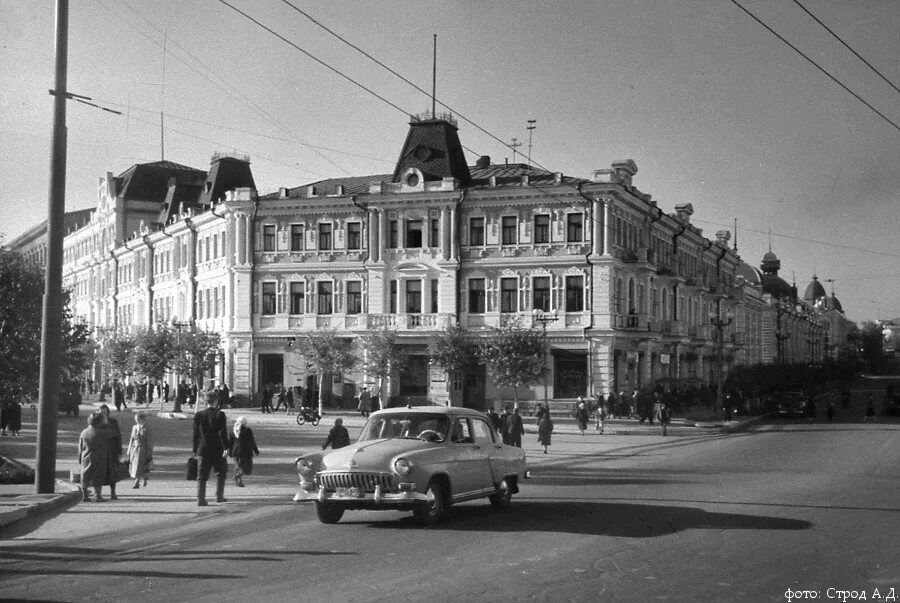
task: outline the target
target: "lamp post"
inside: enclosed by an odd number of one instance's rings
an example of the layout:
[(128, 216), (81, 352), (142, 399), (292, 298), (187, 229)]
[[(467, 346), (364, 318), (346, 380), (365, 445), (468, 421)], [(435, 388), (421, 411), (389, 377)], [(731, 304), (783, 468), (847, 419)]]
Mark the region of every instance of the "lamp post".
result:
[[(533, 322), (539, 322), (542, 326), (542, 337), (544, 344), (544, 353), (546, 358), (547, 348), (547, 324), (556, 321), (559, 317), (557, 313), (547, 313), (540, 309), (533, 309), (532, 314)], [(544, 380), (544, 403), (545, 409), (549, 410), (548, 385), (548, 379), (547, 372), (545, 369)]]
[(780, 302), (776, 302), (776, 327), (775, 334), (777, 346), (777, 361), (779, 364), (784, 362), (785, 350), (785, 342), (791, 337), (791, 333), (785, 332), (782, 328), (782, 318), (786, 310), (784, 305)]
[(723, 359), (724, 337), (724, 329), (733, 323), (734, 319), (734, 313), (729, 309), (723, 316), (721, 303), (723, 298), (719, 297), (716, 301), (715, 309), (709, 312), (709, 318), (712, 325), (716, 330), (717, 354), (716, 377), (717, 386), (716, 399), (716, 412), (723, 407), (724, 394), (723, 381)]

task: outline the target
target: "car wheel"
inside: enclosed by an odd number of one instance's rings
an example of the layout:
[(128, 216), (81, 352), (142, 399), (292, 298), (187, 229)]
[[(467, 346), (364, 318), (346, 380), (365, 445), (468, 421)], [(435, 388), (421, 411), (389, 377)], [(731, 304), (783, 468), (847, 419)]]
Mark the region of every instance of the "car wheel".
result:
[(437, 524), (442, 518), (445, 512), (446, 506), (444, 490), (435, 481), (429, 483), (425, 493), (426, 500), (418, 503), (414, 510), (414, 517), (421, 523), (429, 526)]
[(306, 421), (306, 420), (302, 412), (297, 415), (296, 420), (297, 424), (300, 425), (304, 425)]
[(320, 522), (326, 524), (334, 524), (339, 522), (345, 510), (341, 507), (333, 504), (322, 503), (317, 501), (315, 502), (317, 516)]
[(512, 492), (506, 479), (503, 479), (500, 483), (495, 494), (490, 495), (489, 499), (492, 506), (496, 509), (506, 509), (511, 503)]

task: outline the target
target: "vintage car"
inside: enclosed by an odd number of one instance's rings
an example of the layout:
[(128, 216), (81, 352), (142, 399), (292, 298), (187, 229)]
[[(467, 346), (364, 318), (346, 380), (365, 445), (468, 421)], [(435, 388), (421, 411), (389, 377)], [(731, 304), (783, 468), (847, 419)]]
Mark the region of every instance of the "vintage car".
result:
[(319, 452), (298, 457), (295, 462), (300, 480), (300, 489), (294, 500), (314, 500), (319, 520), (324, 523), (337, 523), (347, 509), (382, 509), (411, 510), (422, 524), (431, 525), (440, 521), (451, 504), (487, 497), (495, 508), (502, 508), (508, 505), (513, 494), (518, 493), (520, 480), (528, 478), (525, 454), (521, 448), (504, 445), (485, 414), (474, 410), (456, 407), (425, 406), (380, 410), (370, 416), (356, 442), (329, 453)]
[(778, 396), (773, 415), (780, 417), (792, 417), (794, 418), (806, 416), (808, 413), (806, 396), (801, 392), (783, 392)]

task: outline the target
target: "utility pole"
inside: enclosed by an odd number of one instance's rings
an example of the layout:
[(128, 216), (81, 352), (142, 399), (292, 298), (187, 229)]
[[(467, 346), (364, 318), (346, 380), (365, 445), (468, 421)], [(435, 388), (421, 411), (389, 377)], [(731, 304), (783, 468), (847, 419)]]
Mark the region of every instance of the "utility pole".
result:
[(508, 146), (513, 150), (513, 163), (517, 162), (516, 161), (516, 157), (517, 149), (523, 145), (523, 143), (518, 141), (517, 138), (513, 137), (511, 142)]
[(55, 484), (57, 433), (57, 415), (60, 385), (60, 351), (62, 316), (62, 273), (65, 201), (65, 186), (67, 147), (66, 117), (68, 10), (68, 0), (56, 0), (56, 50), (54, 109), (48, 207), (48, 240), (44, 298), (43, 299), (37, 433), (35, 494), (55, 493)]
[(536, 119), (528, 119), (527, 122), (527, 129), (529, 133), (528, 152), (528, 164), (531, 165), (532, 141), (533, 130), (536, 128)]

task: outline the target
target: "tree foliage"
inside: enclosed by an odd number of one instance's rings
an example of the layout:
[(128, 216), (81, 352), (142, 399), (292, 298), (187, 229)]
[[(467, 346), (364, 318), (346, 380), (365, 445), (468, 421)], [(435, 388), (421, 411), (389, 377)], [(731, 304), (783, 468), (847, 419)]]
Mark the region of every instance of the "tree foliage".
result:
[(401, 347), (397, 344), (395, 331), (390, 330), (386, 329), (368, 331), (359, 342), (362, 349), (364, 361), (364, 370), (366, 374), (376, 378), (378, 385), (377, 389), (379, 405), (384, 407), (383, 384), (389, 378), (392, 372), (403, 373), (406, 368), (405, 356), (401, 352)]
[(478, 359), (478, 347), (475, 339), (467, 330), (457, 325), (447, 327), (435, 335), (431, 337), (428, 346), (428, 356), (431, 362), (441, 366), (450, 373), (460, 371), (477, 363)]
[(323, 381), (326, 376), (350, 370), (356, 366), (358, 359), (354, 351), (353, 341), (344, 337), (339, 337), (334, 330), (324, 330), (298, 334), (289, 344), (288, 348), (299, 354), (308, 367), (319, 376), (319, 413), (323, 412)]
[(199, 330), (192, 328), (187, 331), (170, 331), (171, 344), (167, 359), (168, 368), (181, 375), (186, 375), (197, 388), (202, 390), (204, 377), (215, 369), (216, 363), (216, 354), (219, 349), (221, 339), (218, 333)]
[[(0, 398), (7, 399), (37, 396), (40, 378), (41, 336), (43, 307), (44, 279), (43, 269), (25, 261), (20, 254), (0, 248)], [(79, 378), (93, 357), (93, 347), (88, 328), (84, 325), (74, 324), (68, 307), (69, 299), (68, 293), (63, 292), (62, 303), (60, 354), (60, 379)]]
[(121, 334), (117, 334), (111, 337), (104, 339), (97, 350), (96, 358), (100, 363), (103, 370), (103, 374), (113, 378), (123, 378), (136, 372), (135, 361), (135, 354), (136, 340), (135, 336)]
[(491, 335), (479, 342), (478, 356), (487, 367), (496, 384), (503, 387), (513, 387), (516, 400), (519, 387), (532, 385), (544, 376), (547, 370), (546, 357), (547, 343), (543, 332), (533, 328), (524, 328), (516, 322), (511, 322), (506, 325), (492, 329)]
[(153, 328), (149, 328), (138, 331), (134, 337), (133, 364), (135, 373), (160, 380), (164, 377), (167, 369), (171, 368), (170, 361), (173, 347), (175, 343), (172, 331), (166, 326), (161, 324)]

